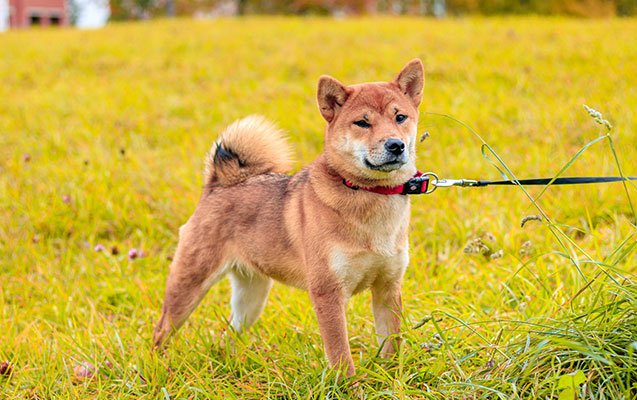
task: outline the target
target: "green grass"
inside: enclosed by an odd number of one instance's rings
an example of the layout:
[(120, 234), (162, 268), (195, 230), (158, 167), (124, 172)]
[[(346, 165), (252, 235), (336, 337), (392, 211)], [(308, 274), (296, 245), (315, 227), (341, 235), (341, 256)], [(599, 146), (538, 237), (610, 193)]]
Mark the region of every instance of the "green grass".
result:
[[(484, 153), (497, 163), (493, 150), (515, 177), (555, 176), (588, 143), (608, 132), (582, 109), (583, 103), (603, 112), (615, 127), (608, 136), (589, 146), (568, 168), (565, 175), (618, 175), (611, 140), (625, 175), (637, 175), (637, 48), (626, 38), (637, 37), (637, 19), (583, 21), (552, 18), (463, 19), (455, 20), (250, 18), (206, 21), (177, 20), (113, 25), (98, 31), (52, 30), (15, 31), (0, 35), (0, 323), (0, 359), (13, 363), (13, 375), (0, 378), (0, 398), (399, 398), (536, 398), (637, 399), (637, 233), (623, 184), (550, 188), (533, 204), (543, 188), (440, 189), (433, 195), (413, 198), (412, 261), (405, 278), (403, 346), (396, 360), (378, 359), (368, 292), (352, 299), (348, 308), (350, 339), (358, 373), (351, 381), (339, 382), (326, 366), (316, 322), (306, 293), (279, 285), (274, 286), (264, 315), (251, 332), (227, 346), (228, 282), (215, 286), (163, 356), (150, 353), (152, 328), (158, 317), (170, 255), (174, 251), (178, 227), (189, 217), (200, 194), (203, 156), (222, 127), (239, 117), (259, 112), (289, 130), (300, 168), (321, 153), (324, 124), (314, 104), (317, 76), (328, 73), (347, 83), (391, 79), (410, 58), (421, 57), (426, 65), (426, 86), (420, 126), (432, 134), (419, 148), (419, 167), (449, 178), (497, 179), (500, 175), (482, 155), (482, 142), (460, 124), (434, 113), (447, 114), (472, 127), (489, 144)], [(477, 239), (504, 256), (494, 259), (462, 250)], [(519, 225), (523, 217), (541, 212), (550, 220)], [(78, 376), (84, 362), (97, 368), (92, 380)], [(125, 255), (131, 247), (143, 249), (147, 256), (130, 261)], [(628, 193), (637, 199), (635, 185), (626, 185)], [(93, 251), (98, 243), (107, 247), (105, 252)]]

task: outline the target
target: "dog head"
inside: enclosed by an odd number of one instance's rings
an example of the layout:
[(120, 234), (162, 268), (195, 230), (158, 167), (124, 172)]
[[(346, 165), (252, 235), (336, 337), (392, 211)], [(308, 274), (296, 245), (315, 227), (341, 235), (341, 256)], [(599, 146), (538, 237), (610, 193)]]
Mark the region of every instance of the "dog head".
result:
[(418, 107), (421, 101), (424, 82), (423, 66), (420, 60), (416, 59), (408, 63), (393, 81), (387, 82), (377, 82), (346, 86), (330, 76), (322, 76), (319, 81), (317, 98), (320, 112), (328, 124), (325, 136), (325, 155), (330, 166), (343, 177), (358, 185), (365, 186), (394, 186), (405, 182), (415, 174), (415, 150), (418, 119)]

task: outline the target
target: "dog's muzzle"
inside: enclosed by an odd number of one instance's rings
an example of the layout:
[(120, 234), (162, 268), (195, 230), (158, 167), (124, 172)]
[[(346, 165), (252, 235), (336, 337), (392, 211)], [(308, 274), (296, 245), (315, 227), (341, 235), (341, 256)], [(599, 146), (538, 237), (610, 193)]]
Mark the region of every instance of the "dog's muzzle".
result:
[(403, 153), (401, 156), (385, 157), (385, 160), (380, 163), (375, 163), (366, 158), (364, 161), (366, 167), (370, 169), (378, 171), (389, 172), (397, 170), (407, 163), (407, 158)]

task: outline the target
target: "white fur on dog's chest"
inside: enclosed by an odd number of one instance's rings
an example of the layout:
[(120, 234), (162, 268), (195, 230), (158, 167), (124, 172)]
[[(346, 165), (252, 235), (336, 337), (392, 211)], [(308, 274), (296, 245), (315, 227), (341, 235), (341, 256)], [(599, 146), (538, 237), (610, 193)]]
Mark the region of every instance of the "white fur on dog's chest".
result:
[(408, 246), (406, 245), (393, 255), (385, 255), (369, 252), (348, 252), (338, 248), (333, 248), (330, 259), (330, 268), (339, 280), (345, 292), (348, 297), (370, 287), (374, 284), (379, 284), (388, 283), (400, 280), (409, 262)]

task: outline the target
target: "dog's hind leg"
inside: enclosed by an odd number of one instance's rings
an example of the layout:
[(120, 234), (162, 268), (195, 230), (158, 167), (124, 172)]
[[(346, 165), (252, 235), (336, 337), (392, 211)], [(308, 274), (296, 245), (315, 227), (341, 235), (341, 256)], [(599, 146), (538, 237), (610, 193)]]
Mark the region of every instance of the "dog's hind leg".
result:
[(231, 309), (232, 307), (232, 318), (231, 325), (239, 333), (247, 329), (256, 322), (263, 310), (266, 302), (269, 291), (272, 285), (272, 279), (258, 273), (248, 270), (247, 267), (235, 266), (230, 273), (230, 277), (232, 288)]
[(168, 276), (164, 302), (160, 319), (155, 328), (153, 339), (155, 347), (161, 347), (170, 336), (174, 332), (181, 327), (187, 318), (199, 303), (212, 285), (220, 280), (228, 269), (228, 265), (222, 261), (219, 249), (213, 248), (193, 247), (189, 244), (180, 242)]

